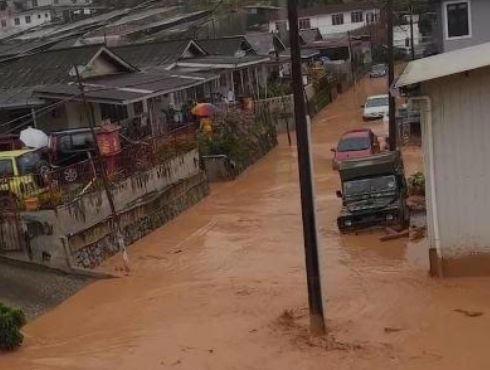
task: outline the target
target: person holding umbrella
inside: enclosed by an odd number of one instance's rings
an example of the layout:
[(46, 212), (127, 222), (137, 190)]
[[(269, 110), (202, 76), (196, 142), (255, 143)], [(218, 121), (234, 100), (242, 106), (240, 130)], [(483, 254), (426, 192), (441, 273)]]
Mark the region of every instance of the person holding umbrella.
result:
[(212, 137), (213, 127), (212, 128), (213, 123), (212, 118), (218, 110), (217, 107), (212, 104), (208, 103), (199, 103), (192, 109), (191, 113), (200, 119), (200, 129), (203, 133), (209, 137)]

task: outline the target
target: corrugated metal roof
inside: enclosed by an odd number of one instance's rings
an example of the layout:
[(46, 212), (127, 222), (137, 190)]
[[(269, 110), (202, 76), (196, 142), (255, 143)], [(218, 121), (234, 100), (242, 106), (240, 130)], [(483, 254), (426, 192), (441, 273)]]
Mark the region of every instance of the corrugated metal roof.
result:
[(315, 28), (311, 29), (307, 29), (299, 30), (299, 34), (301, 39), (302, 39), (303, 43), (308, 44), (317, 41), (322, 40), (323, 38), (318, 28)]
[(57, 83), (66, 81), (70, 79), (69, 72), (73, 67), (73, 65), (86, 65), (97, 52), (101, 46), (94, 46), (52, 51), (32, 55), (6, 62), (0, 64), (0, 88), (14, 88)]
[(187, 59), (181, 60), (176, 64), (180, 67), (201, 68), (241, 68), (246, 66), (258, 64), (270, 61), (269, 57), (260, 56), (252, 55), (247, 55), (242, 57), (224, 56), (215, 56), (211, 55), (206, 57)]
[[(91, 101), (124, 104), (130, 101), (140, 100), (149, 96), (164, 94), (189, 88), (193, 86), (199, 85), (211, 80), (218, 79), (219, 75), (204, 75), (197, 73), (188, 73), (184, 75), (163, 70), (153, 69), (154, 70), (142, 72), (126, 74), (88, 80), (84, 81), (87, 100)], [(80, 93), (77, 85), (73, 83), (67, 84), (56, 84), (37, 87), (34, 92), (34, 96), (50, 98), (79, 97)]]
[(245, 35), (246, 40), (250, 44), (257, 55), (269, 55), (276, 52), (276, 48), (279, 53), (280, 52), (284, 51), (286, 48), (280, 39), (272, 33), (250, 33)]
[(214, 39), (196, 40), (196, 41), (204, 50), (210, 54), (215, 55), (223, 55), (234, 56), (237, 52), (242, 51), (251, 51), (252, 47), (247, 41), (244, 36), (235, 36), (231, 37), (226, 37)]
[(419, 83), (472, 70), (488, 66), (490, 65), (490, 42), (478, 45), (452, 51), (410, 62), (396, 83), (396, 88)]
[(179, 58), (181, 58), (191, 42), (190, 40), (177, 40), (175, 41), (161, 41), (157, 42), (133, 44), (124, 46), (111, 48), (116, 54), (131, 64), (139, 68), (144, 68), (158, 66), (167, 66), (176, 63)]

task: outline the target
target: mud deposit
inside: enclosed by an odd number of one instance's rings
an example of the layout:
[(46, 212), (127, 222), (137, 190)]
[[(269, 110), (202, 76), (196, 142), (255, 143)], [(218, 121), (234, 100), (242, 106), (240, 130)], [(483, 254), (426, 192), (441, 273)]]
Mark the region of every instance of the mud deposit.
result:
[[(335, 193), (339, 186), (336, 173), (331, 172), (331, 148), (344, 130), (362, 126), (360, 107), (366, 94), (383, 92), (385, 80), (363, 81), (316, 117), (313, 132), (318, 217), (328, 334), (324, 339), (309, 336), (297, 169), (296, 147), (288, 147), (286, 137), (281, 137), (279, 146), (235, 181), (215, 186), (210, 197), (130, 247), (131, 273), (126, 277), (93, 283), (55, 309), (25, 327), (27, 341), (19, 352), (0, 356), (0, 369), (32, 370), (90, 369), (99, 370), (170, 369), (253, 370), (316, 369), (357, 370), (482, 370), (490, 368), (488, 337), (490, 330), (490, 279), (470, 279), (431, 280), (428, 276), (428, 254), (424, 241), (406, 246), (406, 239), (379, 243), (379, 232), (340, 236), (334, 224), (340, 205)], [(121, 256), (116, 256), (103, 267), (112, 272), (121, 264)], [(374, 122), (369, 125), (382, 132), (383, 124)], [(418, 161), (416, 153), (410, 153), (410, 161)], [(418, 163), (411, 163), (409, 168), (418, 169)]]

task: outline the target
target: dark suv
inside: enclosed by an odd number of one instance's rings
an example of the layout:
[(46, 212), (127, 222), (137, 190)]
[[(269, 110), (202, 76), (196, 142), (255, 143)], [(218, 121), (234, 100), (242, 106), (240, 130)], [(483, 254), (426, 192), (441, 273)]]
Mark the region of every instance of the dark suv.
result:
[(62, 167), (61, 176), (60, 180), (66, 183), (73, 183), (78, 181), (86, 173), (93, 170), (88, 160), (95, 155), (96, 149), (92, 134), (89, 128), (81, 128), (77, 129), (54, 132), (50, 133), (49, 156), (49, 160), (52, 165), (56, 167)]

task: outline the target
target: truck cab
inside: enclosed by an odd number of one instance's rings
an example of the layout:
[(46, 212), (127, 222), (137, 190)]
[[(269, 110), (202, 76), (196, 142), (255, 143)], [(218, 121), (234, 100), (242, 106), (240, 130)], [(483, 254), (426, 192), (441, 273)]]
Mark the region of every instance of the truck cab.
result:
[(337, 221), (339, 229), (343, 233), (373, 226), (382, 226), (397, 225), (406, 226), (409, 219), (408, 211), (406, 206), (407, 188), (402, 160), (399, 152), (388, 152), (369, 157), (343, 161), (340, 165), (339, 172), (342, 184), (342, 191), (337, 191), (337, 196), (342, 198), (342, 209)]

